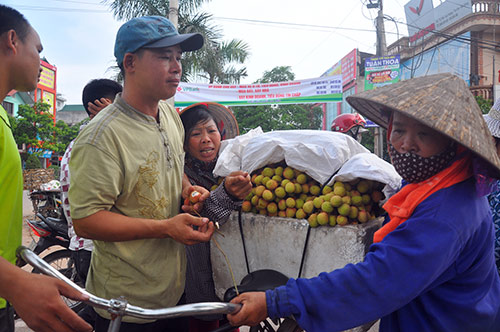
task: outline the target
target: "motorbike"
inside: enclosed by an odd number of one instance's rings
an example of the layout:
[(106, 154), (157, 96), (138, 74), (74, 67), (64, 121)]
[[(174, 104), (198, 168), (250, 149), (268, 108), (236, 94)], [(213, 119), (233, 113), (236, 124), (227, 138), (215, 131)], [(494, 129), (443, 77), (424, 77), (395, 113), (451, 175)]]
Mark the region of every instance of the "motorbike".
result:
[[(44, 260), (69, 279), (84, 288), (83, 282), (79, 278), (76, 269), (75, 263), (72, 257), (72, 251), (69, 249), (70, 239), (68, 235), (68, 225), (62, 207), (61, 194), (60, 190), (37, 190), (30, 193), (29, 197), (33, 205), (35, 216), (33, 219), (25, 219), (26, 224), (30, 227), (34, 236), (29, 248), (38, 255), (42, 254)], [(75, 311), (77, 312), (84, 307), (84, 302), (76, 301), (63, 297), (66, 304)], [(30, 272), (35, 273), (42, 273), (39, 269), (35, 268)], [(27, 264), (22, 261), (17, 261), (20, 267)], [(44, 251), (48, 253), (43, 255)]]

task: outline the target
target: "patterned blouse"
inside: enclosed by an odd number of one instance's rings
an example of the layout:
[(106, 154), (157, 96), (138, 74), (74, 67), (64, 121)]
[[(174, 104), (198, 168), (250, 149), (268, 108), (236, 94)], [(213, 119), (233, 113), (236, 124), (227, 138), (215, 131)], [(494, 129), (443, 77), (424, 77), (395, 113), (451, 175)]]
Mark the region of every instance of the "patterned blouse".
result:
[[(186, 246), (187, 262), (187, 271), (185, 291), (187, 303), (205, 302), (220, 301), (215, 293), (215, 288), (212, 273), (212, 267), (210, 257), (210, 243), (206, 242), (188, 246)], [(208, 218), (212, 221), (222, 224), (226, 222), (232, 211), (240, 209), (242, 201), (233, 198), (226, 192), (223, 181), (215, 190), (211, 191), (209, 198), (204, 203), (201, 215)], [(214, 185), (218, 184), (219, 178), (213, 176), (213, 170), (217, 160), (208, 163), (198, 160), (186, 153), (185, 162), (185, 173), (192, 184), (201, 186), (209, 190)], [(197, 318), (205, 320), (217, 320), (222, 318), (222, 315), (198, 316)]]
[[(492, 209), (493, 221), (495, 229), (495, 258), (497, 267), (500, 274), (500, 189), (492, 193), (488, 196), (489, 202)], [(497, 183), (497, 187), (500, 188), (500, 180)]]

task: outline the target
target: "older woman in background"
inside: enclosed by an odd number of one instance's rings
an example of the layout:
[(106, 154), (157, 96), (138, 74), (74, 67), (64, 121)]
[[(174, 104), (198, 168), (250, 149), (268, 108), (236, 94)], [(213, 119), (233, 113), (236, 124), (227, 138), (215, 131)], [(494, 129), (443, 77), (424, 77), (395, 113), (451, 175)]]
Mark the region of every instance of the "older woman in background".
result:
[[(495, 228), (495, 255), (496, 265), (500, 274), (500, 181), (498, 181), (496, 190), (492, 193), (488, 197), (490, 205), (492, 209), (493, 221)], [(485, 121), (492, 135), (496, 148), (497, 153), (500, 157), (500, 99), (497, 100), (487, 115), (484, 115)]]
[[(240, 209), (242, 201), (250, 192), (252, 188), (249, 173), (241, 171), (235, 171), (224, 179), (214, 176), (213, 171), (217, 161), (221, 144), (221, 140), (233, 138), (239, 134), (238, 125), (231, 111), (222, 105), (215, 103), (198, 103), (183, 109), (180, 114), (185, 130), (185, 172), (191, 184), (201, 186), (209, 190), (213, 189), (203, 205), (202, 216), (207, 217), (212, 221), (222, 223), (227, 220), (232, 211)], [(185, 293), (187, 303), (220, 301), (216, 295), (212, 274), (212, 267), (210, 259), (210, 243), (201, 243), (187, 247), (187, 272)], [(219, 326), (220, 315), (216, 316), (212, 315), (202, 319), (190, 318), (189, 332), (197, 332), (210, 331)]]

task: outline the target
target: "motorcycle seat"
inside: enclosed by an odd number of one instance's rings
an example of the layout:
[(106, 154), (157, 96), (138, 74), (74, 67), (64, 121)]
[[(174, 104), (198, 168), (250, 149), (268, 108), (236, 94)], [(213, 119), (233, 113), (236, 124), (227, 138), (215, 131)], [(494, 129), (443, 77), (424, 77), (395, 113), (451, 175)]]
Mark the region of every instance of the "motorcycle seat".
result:
[(67, 234), (68, 230), (68, 226), (65, 220), (57, 218), (50, 217), (46, 217), (45, 220), (46, 223), (53, 229), (63, 234)]
[[(269, 289), (273, 289), (277, 287), (285, 285), (289, 279), (288, 277), (278, 271), (267, 269), (262, 270), (258, 270), (250, 273), (243, 278), (238, 288), (239, 293), (261, 291), (265, 291)], [(224, 302), (230, 302), (237, 294), (235, 287), (231, 287), (225, 292), (224, 297)]]

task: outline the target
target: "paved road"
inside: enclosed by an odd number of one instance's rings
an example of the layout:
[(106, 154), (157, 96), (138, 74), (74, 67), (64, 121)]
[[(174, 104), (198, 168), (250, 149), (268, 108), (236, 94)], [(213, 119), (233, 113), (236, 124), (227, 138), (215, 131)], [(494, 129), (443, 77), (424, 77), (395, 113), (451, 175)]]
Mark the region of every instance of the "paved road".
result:
[[(25, 224), (27, 223), (23, 223), (23, 233), (22, 244), (26, 246), (27, 246), (31, 243), (33, 234), (32, 236), (31, 229)], [(15, 331), (18, 332), (27, 332), (34, 331), (29, 328), (26, 325), (21, 319), (17, 319), (15, 323)], [(27, 214), (23, 217), (26, 218), (31, 218), (34, 216), (31, 214)], [(23, 269), (31, 271), (31, 267), (27, 266), (26, 265)], [(25, 208), (25, 212), (26, 214), (26, 210)]]

